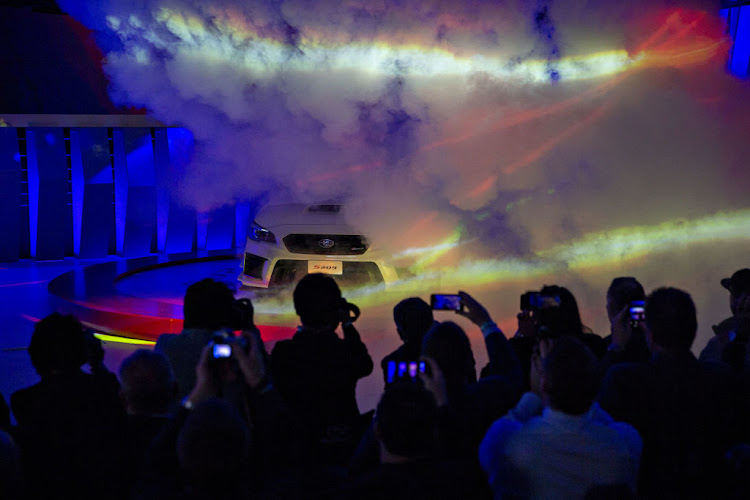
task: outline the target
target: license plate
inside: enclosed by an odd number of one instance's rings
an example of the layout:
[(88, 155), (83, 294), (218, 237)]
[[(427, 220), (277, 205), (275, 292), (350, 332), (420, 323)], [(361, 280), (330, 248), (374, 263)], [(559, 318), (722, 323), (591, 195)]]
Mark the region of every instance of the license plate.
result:
[(308, 273), (317, 273), (337, 275), (343, 275), (343, 262), (339, 261), (308, 261)]

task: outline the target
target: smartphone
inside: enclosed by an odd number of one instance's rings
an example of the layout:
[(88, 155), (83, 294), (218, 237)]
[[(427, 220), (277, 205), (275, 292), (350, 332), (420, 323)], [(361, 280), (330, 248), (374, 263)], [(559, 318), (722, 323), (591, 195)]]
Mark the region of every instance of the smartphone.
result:
[(558, 307), (560, 306), (561, 300), (559, 296), (545, 295), (537, 291), (529, 291), (520, 296), (520, 310), (525, 311), (536, 311), (543, 309)]
[(631, 302), (629, 311), (630, 315), (631, 326), (636, 327), (645, 319), (645, 301), (641, 300), (636, 301)]
[(394, 361), (389, 361), (387, 366), (386, 375), (387, 383), (389, 384), (397, 380), (407, 378), (416, 381), (418, 378), (419, 373), (425, 373), (425, 363), (422, 361), (398, 362)]
[(431, 294), (431, 306), (433, 310), (446, 310), (461, 311), (463, 307), (460, 295), (456, 294)]
[(218, 359), (225, 358), (229, 358), (231, 355), (231, 346), (228, 344), (214, 344), (213, 349), (213, 358)]

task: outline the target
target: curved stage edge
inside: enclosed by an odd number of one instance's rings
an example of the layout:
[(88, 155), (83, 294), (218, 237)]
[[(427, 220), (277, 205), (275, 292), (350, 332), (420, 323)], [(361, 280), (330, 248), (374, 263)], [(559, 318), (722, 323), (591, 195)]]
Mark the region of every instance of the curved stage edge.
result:
[[(154, 342), (161, 333), (180, 333), (183, 323), (182, 300), (185, 290), (190, 283), (209, 277), (230, 283), (239, 271), (239, 257), (233, 253), (221, 252), (202, 256), (194, 254), (164, 255), (119, 260), (95, 264), (64, 273), (50, 281), (48, 289), (52, 309), (64, 314), (73, 314), (87, 326), (99, 332), (114, 336)], [(264, 341), (274, 341), (291, 337), (295, 331), (291, 328), (267, 325), (258, 325)], [(216, 277), (217, 268), (221, 268), (218, 272), (225, 275)], [(135, 281), (135, 285), (125, 286), (130, 281)]]

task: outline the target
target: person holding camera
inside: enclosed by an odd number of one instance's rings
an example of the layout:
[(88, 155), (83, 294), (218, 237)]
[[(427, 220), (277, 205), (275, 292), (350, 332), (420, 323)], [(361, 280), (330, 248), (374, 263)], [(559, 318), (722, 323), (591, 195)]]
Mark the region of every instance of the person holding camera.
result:
[(196, 368), (196, 383), (150, 448), (134, 491), (136, 498), (250, 498), (281, 477), (286, 477), (294, 464), (288, 413), (270, 378), (264, 345), (257, 330), (244, 330), (239, 338), (214, 337), (202, 350)]
[[(36, 323), (28, 350), (31, 362), (42, 380), (35, 385), (14, 392), (9, 401), (18, 425), (18, 444), (20, 448), (29, 498), (120, 498), (119, 486), (123, 483), (121, 468), (117, 466), (119, 438), (124, 424), (125, 414), (119, 399), (119, 384), (115, 375), (108, 371), (103, 364), (104, 351), (99, 340), (73, 316), (54, 313)], [(88, 364), (90, 374), (81, 368)]]
[[(271, 370), (274, 383), (305, 431), (307, 443), (313, 455), (324, 462), (341, 464), (346, 463), (368, 423), (361, 420), (355, 393), (357, 381), (373, 372), (373, 362), (353, 323), (359, 315), (359, 308), (345, 301), (335, 280), (329, 276), (321, 274), (308, 274), (299, 281), (293, 293), (294, 306), (301, 323), (292, 339), (277, 342), (271, 354)], [(342, 325), (343, 339), (336, 332), (338, 325)]]
[(165, 355), (170, 362), (177, 382), (177, 402), (184, 398), (195, 385), (196, 381), (195, 369), (203, 349), (217, 333), (223, 330), (254, 330), (252, 303), (247, 299), (235, 300), (232, 291), (226, 284), (207, 278), (188, 286), (184, 299), (183, 310), (184, 315), (183, 330), (178, 334), (163, 334), (158, 337), (154, 350)]

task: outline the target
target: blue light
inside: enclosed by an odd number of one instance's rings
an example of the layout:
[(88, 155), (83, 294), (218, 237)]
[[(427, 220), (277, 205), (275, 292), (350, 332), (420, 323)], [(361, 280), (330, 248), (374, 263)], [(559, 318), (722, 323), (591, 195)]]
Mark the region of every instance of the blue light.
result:
[(750, 64), (750, 6), (743, 6), (732, 8), (729, 14), (731, 23), (735, 25), (730, 27), (733, 32), (734, 44), (731, 53), (731, 57), (729, 65), (729, 71), (733, 74), (742, 78), (748, 78), (748, 68)]

